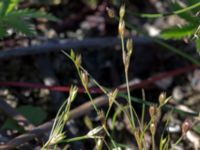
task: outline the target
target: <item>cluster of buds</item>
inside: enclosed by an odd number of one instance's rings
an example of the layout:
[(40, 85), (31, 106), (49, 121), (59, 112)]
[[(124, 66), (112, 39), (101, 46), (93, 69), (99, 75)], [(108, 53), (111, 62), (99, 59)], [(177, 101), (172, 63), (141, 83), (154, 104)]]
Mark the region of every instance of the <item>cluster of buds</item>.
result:
[(80, 68), (82, 59), (81, 60), (81, 55), (75, 55), (75, 54), (73, 50), (71, 50), (70, 55), (70, 56), (72, 60), (75, 64), (78, 70)]
[(158, 112), (158, 108), (155, 106), (150, 106), (149, 109), (149, 113), (151, 120), (150, 127), (150, 131), (153, 136), (155, 135), (156, 129), (156, 121)]
[(130, 62), (130, 58), (133, 50), (133, 43), (131, 38), (129, 38), (126, 43), (127, 54), (126, 52), (123, 52), (123, 62), (125, 66), (125, 71), (128, 71), (129, 66)]
[(124, 36), (125, 28), (125, 23), (123, 17), (124, 19), (125, 11), (125, 5), (122, 5), (120, 8), (119, 13), (120, 21), (119, 19), (118, 31), (121, 38), (125, 37)]
[[(125, 68), (126, 73), (127, 72), (129, 67), (130, 62), (130, 58), (133, 50), (133, 43), (131, 38), (127, 40), (126, 45), (127, 53), (123, 48), (123, 52), (122, 56), (123, 55), (122, 57)], [(125, 23), (124, 19), (125, 13), (125, 5), (123, 5), (120, 7), (119, 14), (119, 20), (118, 31), (121, 39), (123, 39), (125, 35)]]

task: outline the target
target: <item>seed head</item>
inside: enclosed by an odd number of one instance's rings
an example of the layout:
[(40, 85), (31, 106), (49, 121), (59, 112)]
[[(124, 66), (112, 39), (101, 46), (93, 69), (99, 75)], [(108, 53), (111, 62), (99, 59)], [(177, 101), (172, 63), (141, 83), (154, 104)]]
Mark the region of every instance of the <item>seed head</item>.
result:
[(156, 127), (154, 123), (151, 123), (150, 127), (150, 131), (152, 135), (155, 135), (156, 129)]
[(124, 37), (125, 29), (125, 24), (124, 20), (121, 20), (119, 23), (118, 27), (118, 31), (121, 38)]
[(102, 150), (103, 146), (103, 139), (101, 138), (100, 137), (97, 141), (96, 146), (96, 150)]
[(154, 106), (150, 106), (149, 108), (149, 112), (151, 119), (155, 117), (157, 112), (157, 108)]
[(103, 127), (99, 126), (93, 129), (87, 133), (87, 136), (91, 138), (101, 138), (102, 133), (103, 129)]
[(119, 13), (120, 19), (124, 19), (123, 18), (125, 14), (125, 5), (122, 5), (120, 8)]
[(116, 98), (118, 93), (118, 89), (113, 90), (115, 91), (109, 93), (108, 95), (109, 101), (109, 106), (111, 107)]
[(60, 133), (58, 134), (53, 134), (51, 138), (49, 140), (49, 145), (53, 145), (63, 140), (65, 137), (64, 133)]
[(99, 110), (101, 111), (98, 111), (98, 117), (101, 122), (104, 128), (105, 126), (106, 128), (106, 120), (105, 115), (103, 110)]
[(110, 18), (114, 18), (115, 17), (115, 13), (114, 10), (108, 7), (106, 8), (107, 12), (107, 13)]

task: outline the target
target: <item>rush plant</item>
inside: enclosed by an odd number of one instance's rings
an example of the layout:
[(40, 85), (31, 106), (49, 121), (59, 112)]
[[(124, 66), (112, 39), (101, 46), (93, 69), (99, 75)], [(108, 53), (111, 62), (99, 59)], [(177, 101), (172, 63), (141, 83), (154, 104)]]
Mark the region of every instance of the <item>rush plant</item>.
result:
[[(100, 124), (92, 129), (86, 134), (81, 136), (72, 138), (68, 138), (62, 134), (62, 138), (58, 138), (56, 142), (51, 144), (55, 146), (60, 143), (68, 143), (80, 140), (93, 139), (95, 144), (95, 149), (102, 150), (104, 146), (108, 149), (112, 149), (119, 150), (123, 148), (128, 148), (128, 146), (120, 143), (113, 137), (111, 132), (115, 126), (116, 121), (116, 117), (119, 113), (123, 113), (128, 119), (128, 123), (130, 126), (130, 131), (137, 146), (139, 150), (147, 150), (148, 146), (145, 137), (146, 133), (151, 135), (151, 141), (150, 146), (152, 150), (157, 150), (155, 149), (164, 150), (168, 150), (172, 148), (180, 142), (186, 134), (190, 128), (189, 122), (184, 122), (182, 125), (182, 135), (177, 140), (174, 144), (170, 145), (170, 138), (169, 134), (164, 135), (164, 129), (159, 141), (159, 145), (156, 145), (155, 138), (157, 131), (158, 123), (161, 118), (161, 114), (162, 108), (166, 106), (171, 97), (167, 97), (165, 92), (161, 93), (158, 98), (158, 103), (154, 104), (145, 100), (145, 95), (143, 91), (143, 100), (137, 99), (131, 96), (129, 84), (128, 71), (130, 63), (132, 53), (134, 53), (133, 48), (133, 43), (132, 39), (125, 40), (125, 30), (126, 25), (124, 20), (125, 12), (125, 5), (120, 7), (119, 15), (119, 19), (118, 32), (121, 40), (122, 54), (122, 58), (124, 66), (124, 72), (126, 83), (126, 94), (121, 92), (117, 89), (111, 90), (102, 86), (82, 67), (81, 62), (81, 55), (76, 55), (72, 49), (70, 55), (64, 51), (62, 51), (74, 64), (77, 70), (80, 80), (91, 103), (97, 115), (100, 119)], [(107, 96), (108, 102), (108, 108), (105, 113), (97, 107), (95, 102), (89, 90), (88, 84), (90, 80)], [(139, 103), (143, 104), (141, 117), (139, 117), (132, 104), (132, 101), (135, 101)], [(150, 118), (149, 121), (144, 121), (146, 105), (150, 106), (149, 107), (149, 114)], [(109, 129), (107, 125), (108, 117), (112, 118), (112, 129)], [(120, 97), (127, 101), (125, 105), (124, 105), (117, 101), (118, 97)], [(55, 129), (55, 125), (52, 129), (51, 133), (54, 133), (54, 131), (60, 131), (60, 127), (58, 125)], [(110, 111), (112, 107), (116, 107), (117, 111), (111, 116)], [(168, 117), (166, 123), (166, 127), (170, 120), (170, 117)], [(59, 116), (60, 110), (56, 118), (63, 119)], [(170, 115), (173, 111), (169, 109)], [(63, 131), (60, 133), (64, 133)]]

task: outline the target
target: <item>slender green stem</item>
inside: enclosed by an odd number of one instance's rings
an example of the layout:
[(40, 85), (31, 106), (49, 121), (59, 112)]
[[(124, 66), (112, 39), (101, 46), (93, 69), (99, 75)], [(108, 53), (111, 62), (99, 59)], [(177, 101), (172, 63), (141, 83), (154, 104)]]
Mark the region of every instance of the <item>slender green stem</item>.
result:
[(179, 138), (176, 142), (176, 143), (172, 145), (175, 146), (179, 144), (183, 138), (183, 135), (180, 137)]
[(104, 129), (108, 137), (110, 138), (111, 142), (116, 149), (117, 147), (117, 146), (115, 142), (110, 134), (106, 128), (104, 126)]
[(63, 140), (59, 143), (62, 143), (69, 142), (67, 143), (72, 142), (86, 139), (90, 139), (91, 138), (86, 135), (82, 136), (69, 139)]
[(94, 102), (92, 97), (90, 93), (89, 92), (88, 88), (85, 88), (87, 94), (90, 100), (91, 101), (94, 108), (98, 115), (98, 109)]
[[(122, 53), (122, 58), (124, 62), (125, 56), (125, 52), (126, 54), (125, 50), (124, 39), (125, 38), (121, 37), (121, 41)], [(124, 63), (124, 65), (125, 65), (125, 64)]]
[(186, 53), (185, 53), (178, 49), (160, 40), (156, 38), (151, 39), (160, 45), (177, 54), (183, 57), (184, 58), (185, 58), (194, 64), (199, 65), (200, 65), (200, 64), (199, 60), (194, 59), (194, 58)]
[(109, 106), (108, 110), (107, 110), (105, 118), (106, 118), (107, 121), (107, 119), (109, 114), (112, 107), (113, 106)]
[(128, 64), (124, 64), (127, 62), (124, 62), (126, 56), (125, 55), (126, 51), (125, 53), (125, 48), (124, 39), (125, 38), (121, 37), (122, 52), (122, 54), (125, 70), (125, 75), (126, 85), (128, 97), (129, 109), (130, 107), (131, 122), (132, 126), (135, 128), (134, 118), (132, 108), (131, 97), (130, 99), (131, 95), (130, 97), (130, 91), (128, 77), (128, 69), (126, 69), (126, 65), (130, 65)]
[[(157, 38), (153, 37), (153, 38), (148, 35), (146, 34), (148, 33), (146, 33), (140, 29), (134, 26), (126, 21), (126, 26), (131, 29), (136, 31), (142, 35), (149, 38), (158, 44), (177, 54), (193, 63), (194, 64), (198, 65), (199, 67), (200, 65), (200, 61), (194, 58), (188, 54), (182, 51), (181, 50), (170, 45)], [(120, 19), (116, 17), (117, 21), (118, 20)]]
[[(143, 102), (142, 106), (142, 110), (141, 121), (142, 128), (144, 128), (144, 122), (145, 108), (145, 104)], [(146, 98), (145, 97), (145, 93), (143, 88), (142, 91), (142, 99), (144, 102)]]
[[(143, 141), (144, 149), (144, 150), (148, 149), (146, 147), (146, 143), (144, 136), (146, 131), (144, 129), (144, 125), (145, 127), (144, 123), (145, 109), (145, 105), (143, 102), (142, 107), (142, 111), (141, 122), (141, 126), (142, 130), (141, 133), (142, 131), (141, 139), (144, 139)], [(144, 102), (146, 98), (144, 89), (142, 89), (142, 99)]]
[(152, 138), (151, 136), (152, 142), (152, 150), (155, 150), (155, 135), (152, 134)]
[(193, 9), (200, 7), (200, 2), (196, 3), (190, 6), (171, 12), (165, 13), (159, 13), (155, 14), (157, 13), (151, 14), (144, 13), (140, 14), (132, 13), (132, 12), (127, 10), (128, 13), (134, 15), (136, 15), (143, 18), (157, 18), (164, 17), (172, 15), (178, 15), (182, 13), (184, 13)]
[[(130, 109), (131, 120), (134, 128), (135, 126), (134, 119), (132, 107), (131, 98), (129, 84), (128, 78), (128, 74), (126, 71), (125, 75), (126, 81), (127, 92), (128, 96), (128, 101)], [(133, 107), (133, 109), (134, 109), (134, 108)]]

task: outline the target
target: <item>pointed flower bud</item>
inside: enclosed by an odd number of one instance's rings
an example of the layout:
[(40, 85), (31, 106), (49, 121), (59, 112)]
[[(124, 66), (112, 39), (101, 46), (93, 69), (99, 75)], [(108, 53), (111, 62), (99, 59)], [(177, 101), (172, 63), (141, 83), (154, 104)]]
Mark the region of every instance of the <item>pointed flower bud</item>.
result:
[(73, 61), (75, 60), (75, 54), (73, 50), (71, 48), (70, 56)]
[(52, 135), (52, 136), (49, 140), (48, 144), (51, 145), (52, 145), (56, 144), (64, 139), (65, 139), (65, 137), (64, 133), (58, 133), (60, 134), (56, 134)]
[(102, 138), (99, 138), (96, 143), (96, 150), (102, 150), (103, 148), (103, 144), (104, 142)]
[(98, 138), (96, 137), (101, 138), (101, 135), (103, 134), (101, 134), (103, 130), (103, 127), (99, 126), (93, 129), (87, 133), (87, 136), (91, 138)]
[(81, 77), (82, 83), (85, 89), (86, 88), (88, 87), (88, 76), (86, 72), (81, 72)]
[(149, 114), (151, 118), (151, 119), (155, 117), (156, 116), (157, 108), (154, 106), (150, 106), (149, 109)]
[(111, 107), (116, 98), (118, 93), (118, 89), (113, 90), (115, 91), (109, 93), (108, 95), (109, 101), (109, 106)]
[(78, 69), (81, 65), (82, 58), (81, 55), (77, 55), (75, 60), (75, 64)]
[(123, 18), (125, 14), (125, 5), (122, 5), (120, 8), (119, 13), (120, 19), (124, 19)]
[(150, 131), (152, 135), (155, 135), (156, 129), (155, 123), (151, 123), (150, 126)]
[(131, 38), (130, 37), (127, 41), (126, 46), (128, 53), (129, 58), (130, 57), (132, 53), (133, 49), (133, 42)]
[(163, 92), (159, 95), (159, 103), (160, 105), (164, 105), (166, 100), (166, 94), (167, 93)]
[(106, 125), (106, 120), (105, 115), (103, 110), (99, 110), (101, 111), (98, 111), (98, 117), (101, 122), (104, 128)]
[(76, 96), (78, 91), (78, 87), (74, 86), (71, 86), (70, 89), (69, 94), (69, 98), (70, 102), (73, 102)]

